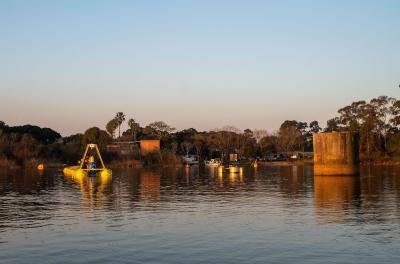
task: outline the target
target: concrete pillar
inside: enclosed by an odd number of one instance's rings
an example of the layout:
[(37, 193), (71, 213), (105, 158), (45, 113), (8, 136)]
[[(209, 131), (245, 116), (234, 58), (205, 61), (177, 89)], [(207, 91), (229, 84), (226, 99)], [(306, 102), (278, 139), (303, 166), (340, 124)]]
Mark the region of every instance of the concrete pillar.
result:
[(333, 132), (329, 133), (319, 133), (313, 135), (314, 157), (314, 175), (354, 175), (358, 173), (358, 165), (359, 161), (358, 154), (358, 137), (350, 132)]

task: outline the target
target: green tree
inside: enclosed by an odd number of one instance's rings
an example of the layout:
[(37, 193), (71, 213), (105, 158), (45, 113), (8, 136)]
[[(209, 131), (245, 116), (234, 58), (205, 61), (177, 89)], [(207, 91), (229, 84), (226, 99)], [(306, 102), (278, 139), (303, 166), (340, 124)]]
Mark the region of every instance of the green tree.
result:
[(19, 147), (15, 149), (16, 156), (19, 160), (24, 161), (37, 157), (41, 149), (41, 148), (37, 147), (40, 146), (38, 142), (31, 136), (27, 134), (23, 134), (19, 142)]
[(117, 112), (115, 118), (117, 121), (119, 134), (119, 138), (121, 135), (120, 130), (121, 126), (125, 120), (125, 114), (122, 112)]
[(7, 133), (14, 133), (20, 135), (27, 134), (31, 136), (42, 143), (49, 144), (53, 143), (61, 139), (61, 135), (57, 132), (49, 128), (42, 128), (37, 126), (29, 125), (25, 125), (21, 126), (14, 126), (12, 127), (6, 126), (2, 129)]
[(196, 151), (196, 153), (199, 158), (199, 160), (202, 156), (202, 151), (204, 150), (205, 146), (205, 142), (204, 135), (198, 134), (192, 135), (193, 145)]
[(340, 119), (337, 117), (330, 119), (327, 121), (327, 127), (323, 130), (326, 132), (340, 131)]
[(146, 127), (148, 128), (152, 130), (153, 130), (154, 133), (160, 137), (165, 136), (175, 131), (175, 128), (172, 127), (167, 124), (163, 121), (156, 121), (151, 123)]
[(243, 133), (239, 134), (237, 134), (237, 147), (239, 154), (241, 158), (254, 156), (256, 151), (256, 140), (254, 137), (254, 133), (250, 129), (246, 129)]
[(110, 135), (113, 138), (115, 138), (115, 130), (117, 129), (118, 125), (118, 120), (115, 118), (111, 119), (106, 125), (106, 130)]
[(176, 154), (178, 149), (178, 145), (179, 146), (177, 142), (173, 141), (172, 143), (171, 141), (170, 148), (172, 154)]
[(246, 129), (245, 128), (244, 133), (245, 136), (250, 138), (253, 137), (253, 131), (250, 129)]
[(106, 131), (102, 130), (97, 127), (92, 127), (85, 131), (85, 132), (82, 138), (82, 142), (83, 146), (85, 146), (92, 143), (97, 144), (101, 149), (105, 149), (105, 146), (111, 142), (112, 140), (108, 133)]
[(295, 120), (286, 120), (281, 125), (277, 135), (277, 141), (278, 145), (277, 146), (280, 151), (285, 152), (299, 151), (303, 150), (305, 145), (306, 145), (308, 132), (307, 130), (308, 126), (306, 122), (299, 122)]
[(371, 160), (371, 153), (377, 151), (379, 146), (379, 136), (381, 135), (379, 129), (379, 120), (377, 116), (376, 110), (373, 105), (369, 104), (365, 104), (361, 110), (359, 114), (361, 120), (359, 132), (360, 136), (360, 146), (362, 151), (365, 155), (368, 160)]
[(264, 129), (257, 129), (253, 130), (253, 136), (258, 144), (259, 141), (260, 142), (261, 139), (268, 136), (268, 131)]
[[(384, 157), (389, 153), (387, 145), (388, 140), (388, 136), (392, 136), (392, 134), (396, 132), (395, 122), (397, 113), (395, 109), (396, 109), (397, 100), (387, 96), (381, 96), (372, 99), (368, 102), (364, 101), (358, 101), (353, 103), (338, 110), (339, 115), (340, 130), (344, 130), (353, 132), (359, 134), (360, 140), (360, 157), (370, 160), (380, 157)], [(337, 124), (331, 124), (332, 127)], [(391, 139), (391, 144), (394, 144)]]
[(138, 140), (137, 139), (137, 134), (140, 128), (140, 127), (139, 123), (135, 122), (135, 120), (131, 118), (128, 121), (128, 125), (131, 131), (131, 135), (132, 135), (134, 141)]
[(188, 156), (193, 146), (193, 144), (192, 143), (188, 141), (183, 141), (181, 145), (184, 152), (186, 156)]
[(287, 153), (287, 152), (298, 151), (302, 150), (304, 143), (304, 141), (301, 133), (297, 126), (284, 126), (279, 129), (277, 140), (277, 144), (279, 151)]
[(382, 134), (383, 140), (384, 148), (386, 151), (387, 140), (387, 136), (389, 131), (391, 127), (390, 121), (391, 109), (393, 105), (396, 101), (394, 98), (386, 96), (380, 96), (376, 98), (375, 98), (370, 101), (370, 105), (373, 107), (374, 111), (373, 115), (375, 115), (378, 133)]
[(344, 126), (346, 130), (353, 132), (356, 132), (360, 130), (361, 124), (363, 120), (362, 110), (365, 108), (366, 102), (364, 101), (356, 101), (358, 102), (353, 102), (351, 105), (338, 109), (340, 124)]
[(308, 126), (306, 122), (299, 122), (295, 120), (286, 120), (281, 124), (280, 129), (282, 128), (295, 127), (301, 134), (305, 134), (306, 130)]
[(320, 126), (319, 125), (318, 121), (313, 121), (311, 122), (310, 122), (309, 126), (311, 134), (312, 133), (317, 133), (321, 131), (322, 130)]
[(276, 135), (268, 135), (260, 139), (259, 144), (260, 150), (262, 155), (264, 156), (268, 154), (275, 153), (277, 152), (278, 138)]
[(389, 107), (391, 117), (389, 121), (393, 128), (399, 129), (398, 128), (400, 125), (400, 100), (395, 100), (390, 108)]

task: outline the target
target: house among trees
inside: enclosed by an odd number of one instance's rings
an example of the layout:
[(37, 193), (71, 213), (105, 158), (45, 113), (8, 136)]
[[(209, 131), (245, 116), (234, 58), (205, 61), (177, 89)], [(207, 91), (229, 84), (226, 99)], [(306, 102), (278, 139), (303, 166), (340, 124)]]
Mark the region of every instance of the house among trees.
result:
[(140, 147), (140, 151), (142, 155), (146, 155), (147, 154), (154, 151), (159, 151), (160, 149), (160, 140), (158, 139), (154, 139), (152, 140), (141, 140), (139, 141)]
[(109, 143), (106, 147), (107, 152), (112, 153), (116, 153), (120, 154), (125, 155), (135, 152), (138, 148), (137, 146), (137, 142), (133, 141), (117, 141), (110, 144)]
[(129, 141), (117, 141), (107, 145), (106, 148), (107, 152), (111, 153), (115, 153), (123, 155), (127, 155), (136, 152), (140, 150), (141, 155), (145, 155), (151, 152), (160, 150), (160, 140), (156, 139), (157, 140), (151, 140)]

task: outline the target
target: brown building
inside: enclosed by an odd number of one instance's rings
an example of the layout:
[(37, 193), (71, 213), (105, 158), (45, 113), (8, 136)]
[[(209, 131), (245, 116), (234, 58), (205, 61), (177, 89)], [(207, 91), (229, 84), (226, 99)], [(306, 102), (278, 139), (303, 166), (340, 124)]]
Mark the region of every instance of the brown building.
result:
[(160, 140), (156, 139), (158, 140), (140, 140), (140, 151), (142, 155), (145, 155), (151, 152), (155, 151), (159, 151), (160, 149)]
[(134, 152), (137, 148), (137, 143), (133, 141), (122, 141), (118, 142), (115, 142), (111, 144), (108, 144), (106, 147), (107, 152), (112, 153), (118, 153), (124, 155), (126, 155)]
[(120, 154), (125, 155), (137, 152), (140, 148), (140, 152), (143, 156), (151, 152), (160, 150), (160, 140), (156, 139), (158, 140), (148, 140), (132, 141), (128, 141), (112, 142), (114, 143), (106, 145), (107, 152), (112, 153), (116, 153)]

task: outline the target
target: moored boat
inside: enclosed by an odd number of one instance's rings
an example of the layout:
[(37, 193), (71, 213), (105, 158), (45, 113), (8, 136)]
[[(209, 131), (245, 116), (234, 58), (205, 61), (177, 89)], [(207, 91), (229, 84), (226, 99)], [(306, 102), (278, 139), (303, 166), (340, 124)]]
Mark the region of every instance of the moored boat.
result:
[(183, 155), (182, 160), (185, 165), (190, 165), (188, 166), (194, 165), (198, 165), (199, 163), (198, 157), (193, 155), (187, 155), (189, 156), (184, 156)]
[(206, 161), (205, 160), (205, 165), (208, 166), (220, 166), (222, 163), (220, 159), (211, 159)]

